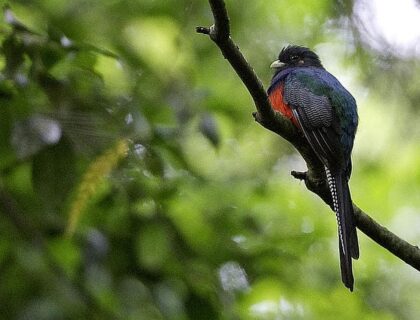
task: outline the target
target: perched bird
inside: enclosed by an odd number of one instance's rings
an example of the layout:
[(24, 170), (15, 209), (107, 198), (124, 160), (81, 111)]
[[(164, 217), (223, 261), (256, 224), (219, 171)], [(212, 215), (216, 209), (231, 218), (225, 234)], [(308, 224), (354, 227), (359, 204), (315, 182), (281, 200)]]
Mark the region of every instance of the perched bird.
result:
[(297, 46), (287, 46), (281, 50), (277, 60), (270, 65), (275, 71), (268, 92), (269, 99), (273, 108), (289, 119), (301, 131), (313, 150), (325, 167), (326, 176), (332, 199), (332, 206), (337, 218), (338, 227), (340, 262), (342, 280), (346, 287), (353, 291), (354, 280), (352, 269), (352, 258), (356, 259), (360, 256), (353, 209), (348, 182), (352, 171), (351, 153), (358, 123), (358, 118), (356, 102), (353, 97), (332, 74), (325, 70), (317, 54), (305, 47)]

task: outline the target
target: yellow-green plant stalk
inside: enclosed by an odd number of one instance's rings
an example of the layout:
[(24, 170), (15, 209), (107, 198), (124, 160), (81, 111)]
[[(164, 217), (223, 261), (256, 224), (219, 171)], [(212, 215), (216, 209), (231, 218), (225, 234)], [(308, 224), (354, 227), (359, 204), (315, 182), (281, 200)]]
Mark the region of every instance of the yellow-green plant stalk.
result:
[(78, 222), (89, 201), (96, 192), (98, 186), (102, 183), (104, 178), (118, 165), (119, 161), (126, 157), (129, 148), (127, 139), (120, 139), (115, 145), (108, 149), (101, 155), (96, 158), (91, 164), (83, 176), (75, 194), (74, 199), (70, 207), (68, 223), (66, 229), (66, 234), (71, 237), (75, 231)]

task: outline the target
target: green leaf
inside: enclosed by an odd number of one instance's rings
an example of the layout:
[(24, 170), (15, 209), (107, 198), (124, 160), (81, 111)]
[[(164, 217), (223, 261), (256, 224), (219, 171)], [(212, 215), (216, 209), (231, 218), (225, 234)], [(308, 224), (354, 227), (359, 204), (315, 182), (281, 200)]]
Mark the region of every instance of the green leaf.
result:
[(48, 245), (49, 252), (52, 256), (57, 264), (70, 276), (75, 274), (81, 262), (81, 253), (78, 247), (72, 242), (70, 238), (61, 238), (50, 241)]
[(36, 155), (33, 160), (32, 173), (32, 180), (34, 188), (46, 207), (53, 210), (60, 208), (63, 204), (73, 186), (76, 177), (75, 166), (75, 155), (69, 142), (62, 138), (59, 143), (43, 150)]
[(157, 225), (150, 225), (144, 228), (138, 236), (136, 245), (137, 249), (137, 257), (139, 264), (147, 269), (152, 270), (158, 270), (162, 268), (170, 255), (171, 248), (170, 241), (167, 234), (161, 226)]
[(2, 46), (3, 53), (6, 59), (6, 64), (4, 70), (7, 77), (14, 78), (19, 69), (24, 62), (24, 51), (25, 51), (23, 43), (13, 34), (12, 34), (3, 41)]

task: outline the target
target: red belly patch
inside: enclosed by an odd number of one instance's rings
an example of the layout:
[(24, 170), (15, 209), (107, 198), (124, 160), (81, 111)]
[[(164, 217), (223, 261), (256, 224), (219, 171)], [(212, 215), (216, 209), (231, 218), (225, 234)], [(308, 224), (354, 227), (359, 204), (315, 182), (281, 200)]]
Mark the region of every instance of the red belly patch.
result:
[(283, 97), (284, 89), (284, 85), (280, 84), (275, 89), (270, 92), (269, 96), (269, 100), (273, 109), (279, 112), (284, 116), (289, 119), (297, 126), (298, 126), (298, 122), (297, 121), (294, 117), (291, 109), (290, 106), (285, 103), (284, 102)]

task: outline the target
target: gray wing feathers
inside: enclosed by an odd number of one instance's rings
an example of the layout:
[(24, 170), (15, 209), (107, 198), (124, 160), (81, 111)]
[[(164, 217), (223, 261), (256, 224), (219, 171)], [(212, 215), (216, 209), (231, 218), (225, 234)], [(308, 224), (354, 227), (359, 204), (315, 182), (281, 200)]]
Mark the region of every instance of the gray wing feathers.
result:
[(303, 109), (300, 115), (303, 119), (302, 120), (306, 125), (313, 128), (326, 127), (330, 126), (332, 121), (332, 107), (329, 99), (325, 96), (315, 94), (301, 84), (299, 80), (293, 78), (287, 81), (287, 89), (284, 93), (284, 99), (286, 103), (292, 106), (298, 106)]
[(342, 163), (342, 155), (339, 148), (340, 140), (337, 125), (333, 123), (334, 113), (332, 105), (328, 97), (324, 95), (318, 95), (311, 91), (298, 79), (291, 75), (287, 78), (284, 93), (284, 100), (291, 108), (295, 118), (298, 120), (304, 134), (318, 156), (326, 166), (340, 166)]

